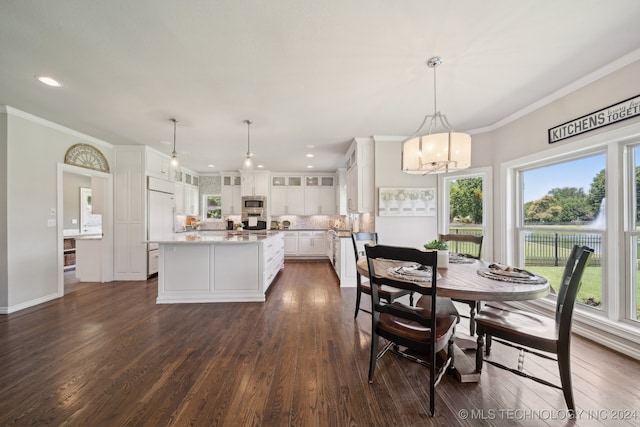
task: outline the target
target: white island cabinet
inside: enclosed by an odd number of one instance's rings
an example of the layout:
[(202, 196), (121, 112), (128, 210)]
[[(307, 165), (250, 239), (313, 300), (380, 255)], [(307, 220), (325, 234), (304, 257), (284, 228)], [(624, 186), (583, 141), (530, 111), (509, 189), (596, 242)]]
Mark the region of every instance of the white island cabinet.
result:
[(284, 265), (284, 245), (282, 233), (270, 232), (255, 234), (228, 234), (224, 232), (183, 236), (168, 240), (154, 242), (159, 244), (158, 291), (157, 303), (255, 302), (265, 302), (265, 292)]

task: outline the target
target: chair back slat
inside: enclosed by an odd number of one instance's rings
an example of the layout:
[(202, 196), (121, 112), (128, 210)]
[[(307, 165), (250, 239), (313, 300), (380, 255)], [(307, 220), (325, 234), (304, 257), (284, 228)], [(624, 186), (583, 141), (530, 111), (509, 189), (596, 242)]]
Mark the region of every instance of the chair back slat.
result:
[(354, 251), (356, 261), (361, 258), (365, 255), (364, 250), (364, 244), (369, 243), (376, 245), (378, 241), (378, 234), (374, 232), (359, 232), (351, 234)]
[(477, 259), (481, 259), (482, 252), (483, 236), (479, 236), (468, 234), (439, 234), (439, 239), (443, 240), (447, 242), (453, 242), (470, 243), (476, 246), (477, 250), (473, 253), (464, 253), (466, 256)]
[(594, 251), (590, 248), (585, 246), (574, 245), (564, 270), (556, 303), (556, 320), (559, 325), (559, 337), (565, 337), (569, 336), (571, 330), (572, 318), (578, 291), (579, 291), (584, 271)]

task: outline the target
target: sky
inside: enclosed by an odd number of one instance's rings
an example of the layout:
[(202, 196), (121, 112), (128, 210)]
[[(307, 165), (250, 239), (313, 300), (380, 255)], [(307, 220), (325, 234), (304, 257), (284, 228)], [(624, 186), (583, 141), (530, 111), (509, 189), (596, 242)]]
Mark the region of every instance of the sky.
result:
[(582, 188), (587, 195), (591, 184), (596, 174), (606, 166), (606, 158), (604, 154), (598, 155), (544, 167), (525, 172), (523, 173), (524, 189), (524, 201), (527, 202), (540, 199), (548, 193), (550, 189), (569, 187)]

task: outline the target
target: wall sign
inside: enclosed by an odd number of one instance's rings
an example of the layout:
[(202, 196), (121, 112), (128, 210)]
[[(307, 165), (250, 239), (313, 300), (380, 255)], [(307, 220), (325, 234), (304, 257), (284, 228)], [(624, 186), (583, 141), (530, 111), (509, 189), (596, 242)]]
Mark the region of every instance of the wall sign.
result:
[(612, 105), (549, 129), (548, 132), (548, 140), (550, 144), (602, 127), (640, 115), (640, 95), (636, 96)]

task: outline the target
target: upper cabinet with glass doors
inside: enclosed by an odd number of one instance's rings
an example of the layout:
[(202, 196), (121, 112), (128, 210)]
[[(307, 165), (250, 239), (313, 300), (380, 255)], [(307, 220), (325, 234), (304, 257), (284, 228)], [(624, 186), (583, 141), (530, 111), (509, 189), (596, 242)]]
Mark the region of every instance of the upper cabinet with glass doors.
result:
[(333, 176), (305, 176), (304, 208), (305, 215), (332, 215), (336, 213), (336, 189), (335, 184), (336, 178)]

